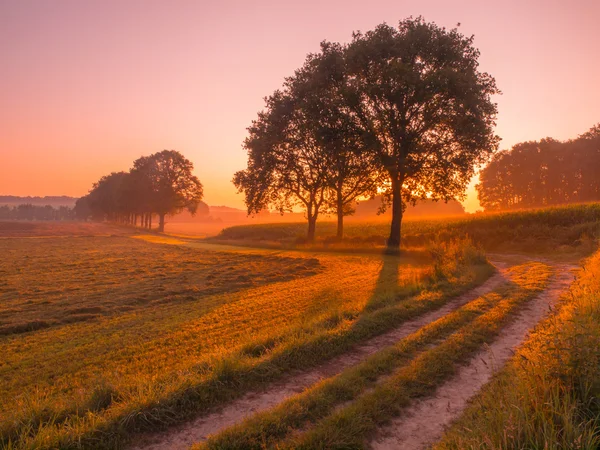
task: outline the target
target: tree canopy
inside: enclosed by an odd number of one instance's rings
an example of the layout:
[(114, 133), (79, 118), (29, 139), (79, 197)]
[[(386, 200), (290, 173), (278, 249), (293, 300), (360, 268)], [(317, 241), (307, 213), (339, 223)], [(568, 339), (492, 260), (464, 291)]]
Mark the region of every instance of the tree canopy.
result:
[(266, 108), (249, 128), (249, 135), (244, 144), (248, 152), (248, 169), (236, 173), (233, 182), (244, 195), (249, 214), (255, 214), (268, 207), (284, 212), (300, 206), (305, 210), (308, 221), (308, 240), (314, 239), (316, 219), (322, 212), (335, 212), (338, 216), (338, 237), (343, 233), (343, 216), (352, 211), (352, 205), (359, 196), (375, 195), (377, 186), (377, 168), (371, 156), (359, 153), (361, 142), (359, 132), (348, 115), (344, 114), (342, 100), (335, 82), (339, 62), (325, 54), (309, 55), (305, 64), (294, 76), (287, 79), (282, 90), (278, 90), (266, 100)]
[(600, 199), (600, 123), (578, 138), (563, 142), (550, 138), (516, 144), (512, 149), (498, 152), (480, 174), (480, 182), (476, 187), (480, 203), (486, 211), (506, 210), (548, 206), (569, 203), (596, 201)]
[(193, 173), (193, 164), (180, 153), (173, 150), (165, 150), (154, 154), (136, 159), (130, 172), (118, 172), (102, 177), (92, 188), (88, 195), (78, 200), (75, 207), (77, 216), (86, 219), (90, 217), (96, 220), (105, 220), (136, 224), (139, 216), (143, 227), (151, 228), (153, 213), (159, 216), (158, 231), (164, 231), (165, 216), (186, 210), (195, 215), (203, 195), (203, 188), (201, 182)]
[(455, 29), (447, 30), (420, 18), (410, 18), (393, 27), (383, 24), (364, 34), (355, 32), (352, 42), (346, 45), (323, 42), (319, 53), (308, 56), (304, 66), (286, 80), (283, 87), (267, 99), (265, 109), (252, 124), (245, 145), (248, 152), (248, 168), (235, 174), (234, 183), (244, 194), (249, 214), (271, 205), (282, 211), (300, 205), (305, 209), (309, 224), (308, 239), (314, 238), (314, 223), (319, 213), (331, 209), (337, 211), (339, 224), (358, 197), (371, 196), (380, 191), (392, 209), (392, 224), (387, 246), (398, 249), (400, 242), (402, 214), (407, 203), (420, 199), (449, 200), (462, 197), (476, 167), (486, 161), (497, 147), (498, 139), (493, 132), (497, 108), (490, 98), (499, 92), (492, 76), (478, 70), (479, 51), (473, 47), (473, 37), (465, 37)]
[(387, 194), (392, 206), (392, 222), (388, 245), (396, 249), (400, 243), (402, 214), (406, 203), (422, 198), (448, 200), (462, 197), (477, 165), (483, 164), (497, 147), (498, 139), (493, 132), (497, 110), (490, 97), (499, 92), (492, 77), (478, 70), (479, 51), (473, 47), (473, 37), (464, 37), (455, 29), (450, 31), (418, 18), (404, 20), (395, 28), (384, 24), (364, 34), (356, 33), (346, 51), (347, 67), (351, 79), (349, 106), (364, 128), (372, 143), (366, 150), (377, 156), (381, 166), (388, 174)]

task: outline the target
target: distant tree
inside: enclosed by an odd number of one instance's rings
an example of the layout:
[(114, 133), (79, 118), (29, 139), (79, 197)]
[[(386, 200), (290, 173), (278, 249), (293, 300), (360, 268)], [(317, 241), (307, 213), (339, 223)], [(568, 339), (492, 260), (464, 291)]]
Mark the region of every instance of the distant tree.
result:
[(135, 179), (135, 183), (139, 183), (137, 191), (144, 196), (139, 200), (147, 208), (159, 215), (159, 224), (158, 231), (164, 232), (166, 215), (187, 210), (194, 215), (203, 196), (203, 187), (200, 181), (193, 173), (193, 164), (180, 153), (173, 150), (165, 150), (146, 157), (142, 157), (135, 161), (132, 171), (132, 175)]
[(93, 217), (98, 220), (105, 220), (119, 222), (125, 222), (124, 218), (127, 213), (127, 200), (123, 194), (123, 187), (130, 175), (126, 172), (114, 172), (109, 175), (104, 176), (97, 182), (93, 186), (87, 197), (87, 201)]
[(90, 205), (89, 198), (90, 197), (86, 195), (76, 200), (75, 204), (74, 209), (75, 218), (79, 220), (86, 221), (92, 217), (92, 211)]
[(600, 172), (600, 127), (596, 126), (576, 139), (563, 142), (550, 138), (546, 138), (539, 141), (530, 141), (516, 144), (511, 150), (506, 150), (495, 154), (491, 162), (480, 172), (480, 182), (476, 187), (481, 205), (488, 211), (492, 211), (538, 207), (570, 203), (596, 201), (600, 200), (600, 180), (598, 176)]
[(31, 204), (22, 204), (17, 206), (16, 210), (17, 214), (17, 218), (20, 220), (27, 220), (31, 221), (34, 220), (34, 206)]
[(74, 210), (66, 206), (60, 206), (56, 208), (51, 205), (42, 206), (29, 203), (22, 203), (11, 207), (7, 205), (0, 206), (0, 220), (18, 220), (41, 221), (56, 221), (71, 220), (75, 218)]
[(7, 205), (3, 205), (1, 206), (0, 207), (0, 220), (7, 220), (11, 219), (11, 208)]
[(360, 123), (370, 145), (365, 150), (373, 154), (388, 177), (387, 197), (392, 207), (392, 221), (388, 244), (391, 249), (400, 246), (402, 218), (406, 203), (422, 198), (448, 200), (462, 197), (476, 167), (486, 161), (497, 147), (498, 139), (493, 132), (497, 108), (490, 97), (498, 92), (494, 78), (478, 69), (479, 51), (473, 47), (473, 37), (465, 37), (455, 29), (449, 31), (418, 18), (401, 21), (397, 29), (383, 24), (364, 34), (356, 33), (345, 51), (348, 82), (345, 98), (348, 108)]

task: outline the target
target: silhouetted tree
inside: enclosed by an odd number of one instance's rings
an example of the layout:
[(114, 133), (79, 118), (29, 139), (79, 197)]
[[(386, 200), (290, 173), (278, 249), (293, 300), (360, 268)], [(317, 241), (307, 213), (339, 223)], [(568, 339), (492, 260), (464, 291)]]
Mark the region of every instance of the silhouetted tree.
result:
[(478, 70), (479, 51), (473, 47), (473, 37), (465, 37), (455, 29), (449, 31), (418, 18), (401, 21), (397, 29), (384, 24), (364, 34), (356, 33), (346, 50), (346, 69), (348, 74), (347, 104), (369, 138), (368, 151), (373, 153), (388, 176), (387, 198), (392, 207), (392, 221), (388, 247), (399, 248), (401, 236), (401, 224), (406, 202), (414, 202), (420, 198), (448, 200), (462, 198), (476, 166), (486, 161), (497, 146), (498, 140), (493, 131), (497, 109), (490, 97), (499, 92), (492, 76)]
[(23, 203), (11, 207), (7, 205), (0, 206), (0, 220), (18, 220), (41, 221), (60, 221), (73, 220), (75, 217), (75, 213), (73, 209), (65, 206), (61, 206), (56, 208), (51, 205), (47, 205), (43, 206), (39, 205), (35, 205), (28, 203)]
[(76, 200), (74, 208), (74, 212), (76, 219), (86, 221), (92, 217), (92, 210), (90, 206), (89, 196), (87, 195)]
[(193, 164), (180, 153), (173, 150), (165, 150), (146, 157), (142, 157), (135, 161), (132, 175), (138, 187), (134, 191), (141, 195), (138, 200), (145, 205), (141, 209), (149, 208), (150, 212), (155, 212), (159, 217), (159, 231), (164, 231), (166, 214), (175, 214), (185, 209), (194, 215), (203, 196), (203, 188), (201, 182), (193, 173)]
[(114, 172), (109, 175), (102, 177), (99, 181), (94, 184), (92, 189), (86, 198), (93, 217), (97, 220), (106, 220), (126, 223), (125, 218), (127, 214), (127, 199), (124, 195), (123, 187), (127, 179), (130, 175), (126, 172)]
[(373, 197), (382, 181), (381, 171), (373, 154), (364, 150), (368, 145), (359, 122), (347, 107), (345, 100), (348, 78), (345, 68), (344, 51), (342, 45), (323, 42), (320, 53), (309, 55), (303, 67), (297, 71), (294, 77), (288, 79), (287, 85), (296, 101), (295, 108), (300, 111), (305, 122), (305, 133), (310, 133), (313, 138), (315, 148), (324, 165), (323, 173), (327, 189), (325, 201), (328, 208), (337, 215), (337, 237), (341, 239), (343, 235), (343, 217), (354, 213), (357, 199), (361, 197)]
[(495, 154), (492, 160), (480, 173), (480, 182), (476, 187), (481, 205), (488, 211), (539, 207), (569, 203), (596, 201), (600, 200), (600, 128), (596, 126), (576, 139), (562, 142), (549, 138), (516, 144), (510, 151), (506, 150)]
[(234, 177), (233, 182), (240, 192), (244, 193), (248, 214), (257, 214), (269, 206), (281, 212), (290, 211), (296, 206), (303, 206), (308, 220), (307, 240), (314, 241), (316, 221), (319, 214), (326, 205), (327, 186), (326, 179), (327, 167), (316, 138), (303, 110), (299, 106), (299, 101), (289, 89), (289, 79), (285, 91), (277, 91), (266, 100), (266, 108), (248, 129), (249, 135), (244, 144), (248, 152), (248, 169), (237, 172)]
[(308, 221), (307, 240), (314, 241), (317, 217), (322, 213), (335, 212), (338, 218), (338, 238), (343, 236), (343, 216), (353, 212), (353, 205), (359, 197), (375, 195), (380, 178), (375, 158), (367, 152), (361, 152), (364, 142), (361, 129), (346, 107), (343, 91), (347, 82), (344, 70), (344, 55), (341, 45), (323, 44), (322, 52), (308, 56), (303, 67), (285, 81), (283, 88), (267, 98), (265, 109), (248, 129), (250, 134), (244, 143), (248, 153), (248, 168), (235, 174), (233, 181), (239, 191), (244, 193), (249, 214), (257, 214), (268, 206), (284, 212), (299, 206), (304, 209)]

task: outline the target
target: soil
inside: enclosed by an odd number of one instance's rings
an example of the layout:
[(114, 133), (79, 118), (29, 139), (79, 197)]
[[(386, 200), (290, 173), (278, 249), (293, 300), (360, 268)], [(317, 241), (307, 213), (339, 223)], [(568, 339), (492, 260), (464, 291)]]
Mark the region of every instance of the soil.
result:
[(550, 310), (574, 279), (573, 266), (563, 264), (555, 266), (556, 276), (547, 289), (531, 301), (517, 314), (512, 322), (504, 328), (492, 343), (473, 357), (467, 365), (460, 368), (455, 376), (436, 391), (432, 397), (423, 399), (412, 404), (403, 415), (394, 420), (380, 432), (372, 442), (371, 447), (376, 450), (402, 449), (409, 450), (428, 448), (442, 437), (446, 427), (464, 411), (469, 401), (490, 379), (495, 372), (504, 365), (513, 354), (515, 349), (526, 339), (529, 332)]
[[(266, 410), (275, 406), (291, 396), (301, 392), (323, 379), (339, 374), (344, 370), (359, 363), (380, 350), (393, 344), (416, 331), (425, 325), (446, 315), (475, 299), (493, 290), (506, 280), (504, 270), (500, 270), (481, 285), (460, 296), (453, 299), (440, 308), (417, 317), (386, 333), (378, 336), (356, 347), (351, 351), (310, 370), (295, 373), (279, 382), (274, 383), (261, 391), (251, 392), (215, 411), (184, 424), (170, 428), (163, 432), (138, 435), (132, 448), (136, 450), (171, 450), (186, 449), (194, 443), (205, 441), (209, 436), (237, 423), (258, 412)], [(507, 266), (502, 263), (496, 263), (498, 269), (503, 269)]]

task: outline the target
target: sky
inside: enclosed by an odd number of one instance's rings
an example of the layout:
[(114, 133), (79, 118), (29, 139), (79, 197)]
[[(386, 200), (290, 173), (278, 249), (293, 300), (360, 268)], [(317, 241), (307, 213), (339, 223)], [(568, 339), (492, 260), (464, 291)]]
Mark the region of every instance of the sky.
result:
[[(0, 0), (0, 195), (86, 195), (92, 183), (111, 171), (129, 170), (134, 159), (165, 149), (177, 149), (192, 161), (204, 187), (207, 204), (243, 207), (243, 200), (230, 181), (235, 172), (246, 167), (246, 154), (242, 146), (247, 128), (264, 105), (264, 98), (282, 85), (283, 79), (301, 66), (307, 53), (317, 51), (322, 40), (348, 42), (354, 30), (366, 31), (383, 22), (393, 25), (409, 16), (420, 16), (450, 29), (459, 23), (462, 34), (475, 36), (475, 45), (481, 51), (480, 68), (494, 76), (503, 94), (495, 98), (499, 108), (496, 132), (502, 139), (501, 148), (509, 148), (518, 142), (551, 136), (559, 140), (578, 136), (600, 121), (600, 0), (520, 0), (516, 1), (380, 0), (228, 1), (84, 0)], [(465, 207), (474, 212), (479, 206), (471, 185)]]

